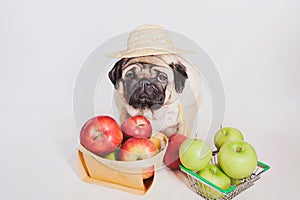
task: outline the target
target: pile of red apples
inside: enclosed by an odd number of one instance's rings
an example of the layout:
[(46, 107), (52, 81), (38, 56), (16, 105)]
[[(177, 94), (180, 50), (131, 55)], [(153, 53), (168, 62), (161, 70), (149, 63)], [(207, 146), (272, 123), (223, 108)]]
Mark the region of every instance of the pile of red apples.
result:
[[(91, 152), (106, 159), (125, 161), (134, 161), (147, 159), (152, 157), (160, 151), (160, 144), (151, 138), (152, 132), (152, 126), (149, 120), (143, 116), (137, 115), (124, 120), (120, 126), (115, 120), (115, 119), (109, 116), (96, 116), (87, 121), (83, 126), (80, 132), (80, 141), (81, 145)], [(143, 169), (143, 180), (152, 177), (154, 173), (154, 166)]]

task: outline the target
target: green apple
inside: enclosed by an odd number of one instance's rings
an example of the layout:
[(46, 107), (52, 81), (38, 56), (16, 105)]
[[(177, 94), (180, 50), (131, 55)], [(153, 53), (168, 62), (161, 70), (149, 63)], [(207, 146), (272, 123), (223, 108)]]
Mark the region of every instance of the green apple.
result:
[(220, 188), (224, 190), (226, 190), (230, 188), (231, 184), (231, 179), (220, 169), (218, 165), (214, 164), (210, 164), (207, 166), (202, 170), (198, 172), (198, 176), (199, 175), (215, 185)]
[(214, 137), (214, 143), (217, 149), (220, 149), (222, 145), (231, 140), (244, 140), (244, 138), (242, 134), (238, 129), (232, 127), (228, 127), (222, 128), (221, 126), (221, 129), (217, 131), (217, 132)]
[(220, 166), (225, 173), (232, 178), (237, 179), (241, 179), (250, 176), (255, 169), (257, 165), (257, 155), (255, 149), (248, 143), (244, 141), (240, 140), (233, 140), (224, 144), (220, 149), (218, 155), (218, 161)]
[(188, 138), (180, 145), (179, 152), (179, 157), (182, 165), (187, 168), (194, 171), (199, 171), (205, 168), (209, 163), (212, 157), (212, 151), (210, 146), (205, 142), (199, 139), (196, 139)]
[(120, 160), (119, 156), (120, 152), (121, 145), (119, 145), (116, 150), (104, 156), (105, 159), (114, 160)]
[(116, 156), (117, 158), (116, 153), (118, 152), (114, 151), (110, 153), (103, 158), (105, 158), (111, 160), (117, 160)]
[[(224, 190), (225, 190), (229, 189), (231, 185), (231, 181), (230, 177), (227, 176), (218, 165), (214, 164), (209, 164), (209, 165), (199, 172), (198, 171), (198, 175), (202, 177), (208, 181), (212, 183), (218, 187)], [(224, 195), (212, 188), (206, 187), (206, 190), (209, 190), (209, 192), (213, 197), (214, 198), (220, 198)]]

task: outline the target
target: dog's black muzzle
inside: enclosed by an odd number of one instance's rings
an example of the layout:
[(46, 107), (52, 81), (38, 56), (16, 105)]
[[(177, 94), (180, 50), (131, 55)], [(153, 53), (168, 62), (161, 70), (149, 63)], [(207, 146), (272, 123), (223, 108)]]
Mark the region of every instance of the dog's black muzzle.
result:
[(160, 108), (163, 105), (165, 97), (164, 91), (159, 88), (155, 83), (151, 83), (148, 79), (141, 79), (137, 85), (137, 87), (129, 98), (129, 105), (133, 106), (135, 108), (149, 108), (153, 110)]

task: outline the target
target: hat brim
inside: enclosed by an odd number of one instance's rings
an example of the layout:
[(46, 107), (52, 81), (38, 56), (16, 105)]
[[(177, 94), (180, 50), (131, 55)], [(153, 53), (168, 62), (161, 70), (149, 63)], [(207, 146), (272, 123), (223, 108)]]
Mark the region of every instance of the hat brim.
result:
[(193, 51), (185, 50), (177, 48), (172, 49), (168, 49), (150, 48), (139, 48), (141, 49), (127, 50), (115, 52), (108, 54), (108, 57), (115, 58), (129, 58), (136, 57), (153, 55), (170, 54), (180, 54), (178, 55), (185, 54), (189, 54), (193, 53)]

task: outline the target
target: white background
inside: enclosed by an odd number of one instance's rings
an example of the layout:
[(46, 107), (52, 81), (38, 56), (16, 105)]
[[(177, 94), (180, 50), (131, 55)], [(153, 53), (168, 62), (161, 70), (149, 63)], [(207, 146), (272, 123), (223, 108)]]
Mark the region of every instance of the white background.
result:
[(36, 0), (18, 1), (14, 0), (6, 1), (1, 0), (0, 5), (0, 121), (1, 128), (0, 151), (0, 199), (161, 199), (166, 198), (176, 200), (201, 198), (188, 189), (186, 185), (169, 170), (163, 170), (158, 173), (153, 186), (145, 196), (137, 196), (90, 184), (81, 181), (74, 170), (74, 155), (77, 144), (77, 128), (74, 122), (72, 106), (72, 94), (77, 75), (82, 64), (92, 50), (111, 37), (145, 23), (155, 23), (188, 36), (201, 45), (213, 60), (223, 80), (226, 96), (226, 114), (224, 125), (239, 127), (244, 133), (246, 138), (257, 150), (259, 159), (271, 165), (271, 169), (252, 188), (235, 198), (238, 199), (294, 199), (298, 198), (299, 166), (299, 141), (300, 81), (299, 77), (300, 51), (300, 4), (298, 0), (248, 1), (174, 1), (98, 1), (72, 1), (62, 0), (40, 1)]

